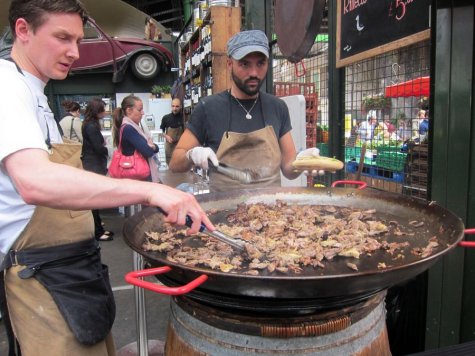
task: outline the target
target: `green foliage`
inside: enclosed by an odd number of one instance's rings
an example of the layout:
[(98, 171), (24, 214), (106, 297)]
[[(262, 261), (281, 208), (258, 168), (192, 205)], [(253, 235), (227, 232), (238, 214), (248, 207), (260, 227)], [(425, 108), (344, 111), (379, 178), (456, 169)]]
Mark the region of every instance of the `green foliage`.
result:
[(158, 85), (153, 85), (151, 89), (151, 93), (154, 94), (161, 94), (162, 92), (162, 87)]
[(171, 92), (171, 86), (167, 85), (162, 86), (158, 85), (153, 85), (151, 89), (151, 93), (154, 94), (167, 94)]
[(163, 85), (165, 86), (162, 86), (162, 93), (168, 94), (171, 93), (171, 86), (167, 85)]
[(367, 111), (371, 110), (375, 110), (389, 108), (391, 105), (391, 98), (384, 97), (384, 96), (380, 94), (381, 95), (373, 95), (367, 96), (362, 99), (362, 105), (363, 109)]

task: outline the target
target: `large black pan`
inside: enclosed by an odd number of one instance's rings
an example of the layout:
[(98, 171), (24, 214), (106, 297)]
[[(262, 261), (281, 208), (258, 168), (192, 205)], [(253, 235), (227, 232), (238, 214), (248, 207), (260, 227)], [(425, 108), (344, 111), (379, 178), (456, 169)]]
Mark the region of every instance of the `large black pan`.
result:
[[(324, 269), (307, 268), (300, 274), (265, 273), (256, 277), (240, 273), (225, 273), (204, 268), (185, 266), (167, 261), (164, 253), (143, 251), (142, 246), (146, 231), (159, 230), (162, 223), (162, 215), (153, 208), (146, 208), (126, 221), (124, 227), (124, 237), (128, 245), (143, 256), (152, 267), (163, 266), (170, 266), (171, 270), (162, 281), (166, 284), (185, 284), (204, 274), (209, 278), (197, 289), (206, 292), (214, 292), (234, 296), (299, 299), (341, 298), (367, 294), (389, 287), (417, 275), (430, 267), (439, 257), (448, 252), (463, 238), (464, 226), (460, 219), (447, 210), (434, 203), (427, 203), (392, 193), (342, 188), (269, 188), (271, 189), (241, 190), (222, 193), (214, 193), (197, 196), (204, 209), (234, 209), (241, 202), (252, 203), (256, 202), (273, 203), (278, 199), (297, 204), (332, 205), (370, 209), (377, 209), (379, 216), (383, 219), (396, 221), (415, 233), (410, 239), (411, 247), (405, 250), (403, 259), (397, 259), (383, 251), (376, 252), (371, 257), (363, 256), (359, 259), (353, 259), (336, 257), (333, 261), (327, 263)], [(409, 251), (414, 247), (425, 247), (433, 236), (437, 237), (440, 246), (429, 256), (423, 259), (414, 255)], [(348, 269), (347, 262), (356, 263), (358, 271)], [(412, 227), (410, 221), (424, 222), (423, 227)], [(401, 237), (387, 236), (387, 240), (401, 242)], [(379, 262), (385, 262), (387, 269), (378, 269)], [(185, 243), (193, 243), (193, 237)], [(402, 241), (409, 240), (406, 236)]]

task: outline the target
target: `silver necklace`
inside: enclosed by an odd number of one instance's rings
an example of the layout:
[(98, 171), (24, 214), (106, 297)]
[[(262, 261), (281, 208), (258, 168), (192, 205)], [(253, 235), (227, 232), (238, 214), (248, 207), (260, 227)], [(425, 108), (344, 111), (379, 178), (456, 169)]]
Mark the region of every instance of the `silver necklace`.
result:
[(232, 95), (231, 95), (242, 108), (246, 113), (245, 119), (251, 120), (252, 119), (252, 115), (250, 113), (253, 109), (257, 102), (259, 97), (259, 95), (257, 95), (256, 99), (253, 104), (249, 111), (247, 110), (246, 109), (237, 98)]

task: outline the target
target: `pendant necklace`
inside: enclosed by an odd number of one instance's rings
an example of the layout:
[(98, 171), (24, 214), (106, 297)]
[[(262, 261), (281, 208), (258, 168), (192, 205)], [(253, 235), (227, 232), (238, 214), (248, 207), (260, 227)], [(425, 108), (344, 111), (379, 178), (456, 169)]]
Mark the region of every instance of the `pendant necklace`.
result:
[(252, 115), (250, 113), (253, 109), (257, 102), (259, 97), (259, 94), (256, 98), (252, 106), (249, 111), (244, 107), (238, 99), (231, 94), (230, 94), (242, 108), (246, 113), (245, 119), (250, 120), (252, 119)]

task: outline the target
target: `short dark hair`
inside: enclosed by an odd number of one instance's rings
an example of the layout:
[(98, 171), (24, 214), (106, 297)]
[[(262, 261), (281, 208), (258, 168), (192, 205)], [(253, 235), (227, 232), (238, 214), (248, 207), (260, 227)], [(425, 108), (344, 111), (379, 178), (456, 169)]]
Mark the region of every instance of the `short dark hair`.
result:
[(16, 39), (15, 27), (16, 21), (20, 18), (24, 18), (31, 26), (34, 33), (46, 20), (46, 15), (53, 13), (59, 13), (78, 14), (81, 18), (84, 24), (86, 23), (88, 15), (84, 6), (80, 0), (12, 0), (9, 9), (9, 23), (13, 38)]

